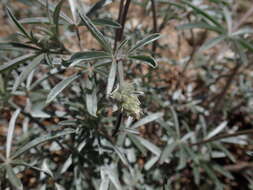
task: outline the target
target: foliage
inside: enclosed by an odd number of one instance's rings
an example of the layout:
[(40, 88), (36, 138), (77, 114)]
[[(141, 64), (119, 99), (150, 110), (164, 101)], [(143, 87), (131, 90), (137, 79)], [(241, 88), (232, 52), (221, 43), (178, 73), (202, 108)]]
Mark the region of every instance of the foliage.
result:
[[(233, 8), (233, 1), (211, 0), (207, 3), (203, 1), (131, 0), (112, 1), (101, 0), (91, 6), (76, 0), (46, 1), (39, 0), (31, 2), (23, 0), (24, 4), (31, 7), (35, 5), (41, 8), (38, 12), (26, 18), (19, 19), (15, 16), (12, 3), (6, 3), (6, 12), (10, 21), (18, 32), (0, 42), (1, 60), (6, 62), (0, 65), (0, 90), (1, 112), (12, 112), (6, 136), (5, 157), (0, 151), (0, 188), (5, 189), (11, 186), (17, 189), (97, 189), (101, 190), (114, 189), (224, 189), (238, 183), (238, 173), (248, 183), (242, 184), (247, 188), (252, 188), (252, 171), (241, 172), (232, 170), (230, 166), (236, 166), (242, 162), (234, 150), (252, 143), (248, 137), (253, 131), (251, 121), (246, 129), (245, 120), (232, 120), (241, 112), (246, 117), (252, 118), (252, 86), (251, 61), (253, 48), (251, 26), (244, 27), (247, 18), (252, 13), (251, 9), (241, 17)], [(190, 55), (173, 59), (163, 54), (176, 48), (162, 41), (171, 36), (165, 29), (176, 21), (176, 33), (189, 41), (192, 46)], [(135, 28), (126, 22), (130, 19), (140, 19), (132, 16), (130, 8), (146, 10), (147, 17), (153, 19), (153, 29), (139, 23)], [(25, 182), (25, 172), (31, 169), (37, 183), (32, 185)], [(119, 16), (117, 21), (108, 9), (108, 5), (115, 8), (119, 3)], [(246, 148), (245, 157), (252, 159), (251, 151)], [(91, 49), (87, 43), (90, 35), (93, 39)], [(178, 67), (182, 68), (177, 76), (173, 75)], [(173, 84), (167, 83), (170, 76)], [(168, 67), (171, 75), (167, 75)], [(74, 42), (74, 47), (69, 45)]]

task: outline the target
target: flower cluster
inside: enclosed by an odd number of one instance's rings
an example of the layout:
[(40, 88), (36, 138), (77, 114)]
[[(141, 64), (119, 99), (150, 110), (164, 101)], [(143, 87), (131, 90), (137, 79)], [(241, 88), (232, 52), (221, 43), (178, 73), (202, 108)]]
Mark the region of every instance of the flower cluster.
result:
[(140, 93), (136, 91), (132, 83), (126, 82), (122, 85), (122, 87), (117, 89), (113, 92), (112, 93), (111, 97), (119, 102), (120, 102), (121, 108), (121, 109), (125, 111), (131, 116), (136, 117), (134, 118), (139, 118), (141, 113), (140, 100), (139, 102), (138, 96)]

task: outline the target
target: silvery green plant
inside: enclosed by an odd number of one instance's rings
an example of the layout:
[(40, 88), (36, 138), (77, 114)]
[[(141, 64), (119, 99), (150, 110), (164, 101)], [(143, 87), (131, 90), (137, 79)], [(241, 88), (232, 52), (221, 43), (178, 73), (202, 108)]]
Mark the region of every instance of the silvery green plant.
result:
[[(26, 167), (35, 169), (43, 175), (42, 180), (49, 176), (56, 179), (58, 175), (64, 175), (70, 168), (74, 170), (75, 176), (69, 188), (75, 187), (89, 189), (100, 185), (100, 189), (108, 189), (111, 182), (118, 189), (123, 189), (116, 170), (118, 165), (125, 165), (128, 169), (131, 178), (135, 177), (134, 171), (126, 157), (126, 151), (123, 146), (128, 134), (134, 136), (138, 135), (137, 127), (141, 125), (154, 120), (162, 116), (160, 113), (151, 119), (144, 118), (141, 109), (141, 103), (131, 82), (125, 80), (124, 71), (127, 67), (126, 63), (132, 60), (147, 64), (154, 68), (157, 66), (155, 59), (147, 55), (138, 54), (138, 50), (160, 38), (159, 33), (148, 35), (131, 46), (127, 48), (128, 39), (118, 42), (117, 33), (115, 39), (116, 46), (112, 46), (111, 40), (98, 30), (94, 23), (111, 27), (123, 32), (123, 25), (115, 21), (102, 19), (93, 21), (87, 16), (81, 8), (77, 8), (74, 1), (70, 1), (71, 10), (73, 14), (73, 20), (62, 12), (63, 0), (55, 6), (47, 2), (39, 1), (48, 11), (48, 17), (17, 19), (9, 8), (6, 9), (9, 17), (19, 31), (19, 35), (23, 42), (14, 42), (2, 43), (1, 47), (6, 49), (28, 50), (29, 53), (24, 54), (0, 66), (0, 72), (4, 74), (20, 71), (13, 84), (12, 89), (7, 88), (1, 89), (10, 95), (8, 102), (15, 110), (9, 123), (6, 145), (6, 156), (1, 156), (1, 169), (10, 183), (17, 189), (24, 189), (22, 183), (16, 174)], [(61, 30), (62, 26), (74, 27), (78, 31), (78, 27), (85, 26), (102, 48), (99, 50), (92, 50), (73, 52), (66, 48), (61, 36)], [(36, 162), (25, 155), (30, 154), (42, 144), (51, 141), (51, 150), (60, 150), (69, 152), (65, 162), (55, 174), (51, 171), (53, 163), (38, 154)], [(62, 119), (55, 126), (45, 127), (41, 120), (54, 116), (43, 111), (53, 103), (67, 107), (63, 113), (56, 114)], [(24, 137), (20, 138), (19, 146), (14, 146), (13, 139), (17, 119), (21, 114), (25, 117)], [(74, 74), (66, 77), (61, 76), (59, 82), (52, 87), (44, 83), (48, 79), (70, 69), (76, 70)], [(28, 103), (25, 108), (13, 102), (11, 97), (16, 95), (26, 96)], [(35, 24), (35, 23), (48, 25), (45, 27), (41, 27), (37, 30), (28, 32), (22, 24)], [(28, 122), (35, 122), (45, 134), (41, 134), (37, 129), (31, 133), (27, 128)], [(39, 79), (33, 80), (37, 72), (40, 72), (40, 68), (48, 68), (50, 72)], [(116, 124), (113, 128), (115, 117), (108, 116), (108, 111), (113, 109), (114, 104), (118, 109), (113, 111), (118, 113)], [(72, 88), (69, 97), (60, 96), (65, 88)], [(58, 189), (62, 189), (61, 178), (53, 185)], [(133, 128), (131, 118), (140, 119), (141, 123), (135, 123)], [(47, 90), (43, 92), (39, 89), (46, 86)], [(123, 124), (124, 119), (128, 118), (129, 123)], [(91, 172), (87, 177), (87, 166)], [(45, 183), (41, 188), (49, 189)], [(66, 181), (62, 184), (66, 185)]]
[[(8, 41), (0, 42), (1, 58), (5, 63), (0, 66), (0, 105), (3, 110), (11, 110), (12, 115), (9, 122), (4, 149), (5, 155), (0, 153), (0, 188), (31, 189), (97, 189), (102, 190), (163, 189), (224, 189), (240, 180), (235, 173), (250, 183), (244, 186), (252, 186), (252, 171), (240, 172), (229, 171), (223, 163), (237, 167), (238, 160), (233, 151), (233, 144), (245, 146), (251, 143), (248, 135), (253, 133), (251, 129), (242, 130), (230, 120), (238, 110), (243, 110), (243, 114), (250, 116), (252, 101), (250, 76), (239, 70), (250, 68), (250, 58), (253, 48), (251, 41), (252, 28), (243, 28), (243, 19), (238, 22), (231, 6), (234, 1), (212, 0), (208, 4), (197, 0), (186, 1), (148, 0), (120, 0), (118, 21), (115, 21), (109, 11), (102, 9), (113, 1), (100, 0), (90, 7), (78, 0), (58, 1), (56, 5), (49, 1), (37, 0), (43, 9), (37, 9), (40, 16), (18, 19), (14, 16), (13, 9), (6, 8), (7, 15), (18, 31), (14, 38), (10, 37)], [(152, 55), (158, 54), (156, 50), (174, 51), (175, 44), (157, 43), (161, 32), (177, 20), (177, 35), (182, 38), (189, 34), (193, 45), (191, 55), (177, 60), (164, 56), (160, 59), (164, 67), (158, 73), (151, 70), (158, 66)], [(153, 28), (144, 28), (141, 23), (134, 28), (126, 23), (127, 15), (130, 4), (146, 9), (145, 14), (152, 16)], [(167, 80), (174, 72), (166, 73), (166, 65), (183, 67), (182, 73), (175, 79), (176, 83), (186, 80), (186, 89), (177, 88), (171, 93), (167, 91), (171, 84)], [(196, 75), (203, 85), (196, 89), (187, 76), (188, 69), (197, 70)], [(26, 177), (24, 173), (29, 169), (36, 177), (36, 186), (30, 187), (24, 183)], [(99, 46), (98, 50), (86, 48), (86, 36), (89, 31)], [(143, 63), (150, 66), (148, 74), (142, 75), (134, 73), (142, 68), (138, 63)], [(202, 53), (221, 46), (223, 51), (211, 55)], [(75, 40), (75, 51), (67, 45)], [(17, 101), (17, 97), (25, 97), (25, 103)], [(195, 31), (201, 31), (204, 37), (198, 40), (199, 36)], [(225, 80), (225, 87), (221, 89), (220, 80)], [(30, 1), (22, 0), (28, 5), (35, 5)], [(27, 29), (26, 25), (34, 27), (31, 31)], [(161, 73), (157, 79), (151, 76)], [(246, 151), (244, 155), (251, 155), (251, 151)], [(86, 29), (86, 34), (81, 33), (81, 29)], [(71, 18), (65, 11), (71, 11)], [(211, 38), (207, 38), (206, 33), (211, 34)], [(170, 35), (163, 37), (171, 39)], [(15, 134), (21, 130), (20, 135)], [(152, 50), (148, 47), (152, 44)]]

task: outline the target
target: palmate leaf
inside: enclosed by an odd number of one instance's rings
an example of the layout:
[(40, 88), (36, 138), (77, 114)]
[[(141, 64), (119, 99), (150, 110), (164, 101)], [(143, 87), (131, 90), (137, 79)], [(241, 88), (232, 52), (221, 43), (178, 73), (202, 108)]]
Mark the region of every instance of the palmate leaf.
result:
[(252, 34), (253, 33), (253, 29), (246, 27), (244, 28), (242, 28), (236, 31), (231, 34), (233, 36), (237, 36), (247, 34)]
[(13, 159), (14, 159), (21, 155), (27, 151), (38, 145), (51, 140), (58, 138), (62, 136), (71, 134), (75, 133), (75, 130), (70, 129), (68, 130), (62, 131), (54, 135), (53, 134), (49, 134), (36, 138), (20, 148), (15, 152), (13, 154), (11, 157)]
[(14, 187), (18, 190), (23, 190), (23, 183), (22, 185), (21, 181), (16, 175), (12, 167), (8, 164), (6, 165), (5, 166), (8, 177), (8, 179)]
[(107, 86), (106, 91), (107, 96), (112, 92), (113, 88), (116, 78), (117, 69), (117, 65), (115, 61), (113, 61), (111, 65), (111, 66), (107, 82)]
[(177, 113), (173, 107), (171, 106), (170, 105), (170, 110), (172, 114), (173, 119), (175, 128), (176, 130), (177, 138), (180, 138), (181, 134), (180, 133), (180, 126)]
[(112, 49), (110, 43), (105, 39), (103, 34), (99, 31), (88, 17), (84, 14), (80, 13), (81, 20), (82, 20), (88, 29), (91, 33), (105, 50), (108, 52), (112, 53)]
[(224, 130), (227, 125), (228, 122), (226, 121), (222, 122), (221, 124), (214, 128), (214, 130), (213, 130), (209, 133), (205, 139), (209, 139), (220, 133), (223, 129)]
[(88, 111), (92, 116), (97, 117), (97, 102), (98, 104), (97, 95), (97, 90), (95, 89), (93, 89), (92, 93), (87, 93), (86, 96), (86, 106)]
[[(47, 6), (47, 4), (50, 11), (53, 12), (55, 11), (55, 8), (56, 6), (48, 1), (48, 4), (47, 3), (47, 1), (43, 0), (37, 0), (39, 3), (45, 7), (47, 7)], [(61, 11), (60, 10), (60, 14), (59, 12), (61, 19), (62, 19), (66, 21), (68, 23), (72, 25), (74, 24), (74, 23), (71, 18), (69, 18), (66, 14)]]
[(142, 154), (145, 155), (147, 154), (147, 150), (145, 148), (136, 137), (137, 137), (137, 136), (131, 133), (127, 133), (127, 135), (131, 141), (137, 148), (138, 149), (139, 149)]
[[(108, 53), (103, 51), (87, 51), (85, 52), (80, 52), (74, 53), (70, 59), (65, 61), (64, 62), (64, 66), (67, 66), (72, 67), (80, 63), (80, 62), (87, 61), (92, 61), (102, 59), (110, 59), (112, 58), (111, 54)], [(95, 62), (94, 67), (96, 67), (96, 63)], [(111, 61), (108, 62), (111, 63)]]
[(78, 9), (78, 7), (77, 0), (68, 0), (70, 7), (73, 19), (75, 24), (77, 24)]
[(237, 39), (237, 40), (241, 45), (242, 46), (252, 52), (253, 52), (253, 44), (241, 38)]
[(135, 56), (128, 56), (129, 59), (137, 60), (141, 62), (142, 63), (148, 64), (150, 66), (154, 68), (157, 67), (157, 63), (155, 59), (153, 57), (142, 55), (139, 55)]
[(240, 59), (242, 64), (243, 64), (247, 65), (248, 63), (248, 57), (247, 57), (245, 49), (243, 47), (238, 41), (234, 40), (235, 47), (236, 47), (239, 54)]
[(121, 49), (127, 44), (129, 40), (127, 39), (126, 39), (122, 41), (119, 45), (117, 49), (117, 52)]
[(199, 168), (195, 165), (193, 165), (193, 170), (194, 180), (195, 184), (199, 185), (200, 181), (200, 173)]
[(166, 0), (156, 0), (160, 3), (166, 3), (172, 6), (174, 6), (180, 9), (186, 10), (185, 9), (185, 7), (181, 4), (179, 3)]
[(118, 77), (120, 86), (123, 86), (124, 84), (124, 70), (122, 61), (118, 61), (117, 64), (118, 75), (116, 76)]
[(42, 54), (40, 55), (33, 60), (29, 65), (25, 67), (20, 75), (16, 80), (13, 87), (12, 91), (15, 92), (17, 88), (27, 77), (40, 63), (44, 57), (44, 55)]
[(233, 20), (232, 22), (232, 19), (231, 12), (225, 7), (223, 7), (223, 12), (227, 25), (227, 30), (230, 35), (232, 31)]
[(236, 163), (237, 160), (232, 153), (231, 154), (229, 150), (227, 150), (227, 148), (222, 144), (217, 142), (213, 142), (214, 146), (216, 146), (216, 148), (222, 151), (232, 162)]
[(203, 16), (203, 17), (207, 19), (217, 26), (223, 29), (222, 25), (218, 22), (216, 18), (214, 18), (211, 16), (206, 12), (192, 4), (188, 1), (184, 0), (182, 0), (182, 2), (190, 7), (197, 13)]
[(105, 18), (101, 19), (93, 19), (92, 22), (96, 25), (107, 26), (113, 28), (121, 28), (121, 25), (117, 22), (111, 19)]
[(103, 51), (88, 51), (84, 52), (78, 52), (72, 55), (69, 61), (72, 62), (80, 60), (81, 61), (92, 61), (90, 60), (104, 59), (113, 57), (108, 53)]
[(123, 164), (129, 168), (131, 167), (128, 160), (125, 155), (120, 149), (120, 148), (116, 146), (112, 146), (112, 147), (122, 162)]
[(123, 189), (119, 180), (119, 178), (116, 168), (108, 168), (107, 171), (106, 171), (109, 178), (111, 182), (115, 187), (117, 190), (123, 190)]
[[(5, 89), (6, 91), (5, 86), (6, 86), (5, 81), (2, 74), (0, 72), (0, 94), (1, 94), (5, 93)], [(0, 156), (0, 158), (1, 158), (1, 157)]]
[(226, 39), (226, 35), (221, 35), (217, 37), (215, 37), (207, 41), (200, 47), (200, 51), (205, 51), (211, 48), (212, 48), (222, 41)]
[(104, 6), (110, 4), (108, 3), (112, 3), (112, 0), (100, 0), (96, 2), (90, 9), (90, 11), (89, 9), (86, 15), (89, 17), (94, 14), (100, 9), (104, 7)]
[(145, 170), (150, 170), (155, 164), (155, 162), (156, 164), (159, 159), (159, 156), (153, 156), (151, 159), (146, 162), (144, 166)]
[(56, 36), (59, 32), (59, 21), (61, 9), (63, 4), (64, 0), (61, 0), (57, 5), (55, 8), (53, 15), (53, 19), (55, 26), (55, 30)]
[(19, 20), (20, 23), (25, 24), (50, 24), (50, 20), (46, 17), (35, 17), (31, 18), (24, 18)]
[(25, 49), (34, 50), (39, 51), (40, 49), (36, 47), (35, 47), (25, 44), (17, 42), (3, 42), (1, 43), (0, 44), (0, 51), (7, 50), (9, 50), (14, 51), (12, 50), (19, 51), (17, 50), (22, 51)]
[[(0, 160), (4, 162), (5, 160), (4, 156), (0, 153)], [(1, 163), (0, 165), (1, 166)], [(1, 170), (1, 167), (0, 168)]]
[(29, 39), (31, 39), (30, 35), (26, 32), (25, 28), (21, 25), (12, 13), (10, 9), (8, 7), (7, 10), (8, 14), (11, 19), (21, 32), (21, 33), (27, 37)]
[(99, 190), (108, 190), (109, 188), (110, 181), (108, 176), (107, 173), (106, 173), (103, 171), (101, 171), (101, 181), (100, 185)]
[(22, 160), (13, 160), (12, 159), (11, 164), (18, 165), (27, 166), (25, 167), (31, 168), (40, 172), (42, 172), (51, 177), (53, 177), (53, 173), (52, 172), (47, 170), (43, 168), (39, 168), (34, 166), (34, 165), (27, 163)]
[(174, 149), (176, 148), (177, 144), (176, 142), (171, 142), (173, 143), (167, 143), (166, 147), (164, 149), (161, 154), (160, 159), (160, 163), (162, 163), (171, 156)]
[(193, 23), (189, 23), (177, 26), (176, 28), (179, 30), (185, 30), (189, 29), (198, 28), (205, 29), (217, 32), (218, 33), (223, 33), (226, 31), (222, 30), (222, 28), (215, 26), (213, 26), (204, 22), (195, 22)]
[(212, 164), (212, 168), (229, 179), (232, 179), (233, 181), (234, 177), (234, 176), (222, 166), (221, 166), (217, 164)]
[(153, 34), (152, 34), (137, 42), (128, 52), (128, 54), (130, 54), (134, 52), (136, 50), (148, 44), (149, 44), (158, 39), (162, 36), (161, 35), (157, 33)]
[(55, 185), (56, 190), (66, 190), (63, 186), (57, 183), (53, 184)]
[(62, 174), (65, 173), (72, 164), (73, 162), (72, 163), (73, 159), (72, 161), (72, 156), (71, 154), (62, 166), (60, 173)]
[(180, 170), (184, 168), (185, 167), (187, 163), (188, 155), (186, 151), (185, 151), (183, 146), (180, 144), (179, 145), (179, 163), (177, 167), (178, 170)]
[(54, 87), (50, 92), (47, 98), (46, 103), (47, 104), (48, 104), (55, 99), (56, 96), (72, 82), (78, 78), (79, 77), (81, 76), (79, 74), (75, 74), (71, 76), (66, 78), (66, 79), (63, 80)]
[(29, 59), (33, 58), (35, 55), (35, 54), (30, 53), (32, 54), (27, 54), (14, 59), (8, 62), (3, 65), (0, 66), (0, 73), (12, 68)]
[(144, 147), (157, 156), (160, 156), (161, 152), (160, 148), (154, 144), (147, 140), (139, 136), (133, 135), (134, 136), (135, 136)]
[(190, 159), (191, 158), (192, 159), (194, 163), (198, 165), (200, 162), (198, 156), (194, 151), (194, 150), (187, 145), (183, 144), (181, 144), (185, 151), (188, 153)]
[(163, 115), (163, 113), (159, 112), (158, 113), (154, 113), (149, 115), (145, 117), (133, 124), (130, 128), (134, 128), (135, 129), (141, 126), (156, 120), (162, 117)]
[(20, 112), (20, 109), (17, 109), (13, 114), (10, 121), (8, 129), (7, 139), (6, 146), (6, 158), (9, 158), (10, 156), (12, 144), (12, 142), (15, 126), (16, 120)]
[(40, 170), (44, 171), (42, 172), (52, 177), (54, 176), (52, 171), (51, 170), (47, 159), (44, 159), (41, 167), (42, 169)]
[(211, 166), (205, 163), (202, 163), (200, 166), (203, 168), (206, 173), (213, 181), (218, 187), (217, 189), (224, 189), (222, 184), (217, 177), (214, 170), (213, 170)]

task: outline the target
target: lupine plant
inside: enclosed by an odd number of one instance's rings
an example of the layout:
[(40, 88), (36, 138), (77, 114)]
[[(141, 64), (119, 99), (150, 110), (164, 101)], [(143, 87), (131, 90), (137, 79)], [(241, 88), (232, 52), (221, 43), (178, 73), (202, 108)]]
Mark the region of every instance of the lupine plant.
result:
[[(136, 175), (125, 155), (127, 150), (122, 149), (128, 134), (134, 137), (138, 134), (137, 127), (162, 116), (160, 113), (146, 117), (142, 113), (141, 104), (138, 98), (141, 94), (130, 80), (125, 80), (124, 69), (130, 60), (147, 64), (155, 69), (157, 63), (151, 56), (138, 53), (138, 49), (160, 38), (160, 34), (151, 34), (138, 41), (129, 48), (127, 38), (121, 41), (123, 30), (123, 19), (121, 23), (107, 19), (102, 19), (93, 21), (80, 9), (70, 2), (73, 15), (73, 20), (64, 14), (61, 9), (65, 0), (61, 0), (56, 6), (41, 1), (48, 11), (48, 17), (38, 18), (27, 18), (19, 22), (8, 7), (7, 12), (9, 17), (19, 30), (19, 36), (23, 42), (10, 42), (2, 44), (3, 48), (29, 49), (29, 53), (20, 56), (0, 66), (1, 72), (9, 73), (21, 67), (20, 73), (17, 77), (10, 92), (8, 86), (2, 90), (10, 93), (5, 100), (17, 109), (13, 114), (9, 124), (6, 146), (6, 156), (1, 157), (2, 161), (1, 168), (5, 173), (12, 186), (18, 189), (23, 189), (22, 183), (16, 176), (14, 167), (29, 167), (42, 172), (54, 178), (58, 175), (62, 175), (71, 167), (75, 172), (74, 181), (70, 181), (66, 188), (94, 188), (94, 184), (100, 184), (100, 189), (108, 189), (111, 182), (118, 189), (123, 189), (116, 170), (119, 164), (124, 165), (132, 179)], [(90, 50), (74, 52), (66, 48), (61, 38), (61, 30), (62, 26), (77, 29), (83, 26), (91, 33), (101, 47), (99, 50)], [(52, 141), (68, 153), (66, 161), (61, 167), (57, 174), (53, 174), (47, 165), (48, 161), (38, 155), (36, 163), (29, 163), (34, 161), (25, 156), (31, 150), (48, 141)], [(27, 122), (34, 121), (46, 133), (36, 132), (30, 135), (27, 129), (24, 137), (16, 148), (12, 150), (12, 141), (17, 117), (21, 114), (28, 118)], [(61, 115), (61, 121), (50, 127), (46, 127), (40, 122), (40, 118), (53, 117), (43, 111), (54, 102), (67, 108)], [(100, 32), (94, 24), (120, 29), (116, 30), (115, 41)], [(24, 109), (12, 101), (12, 96), (20, 93), (28, 98), (28, 103)], [(59, 77), (58, 82), (43, 91), (40, 86), (51, 77)], [(48, 24), (36, 30), (27, 31), (22, 24), (35, 24)], [(48, 74), (44, 73), (40, 78), (33, 79), (42, 68), (48, 70)], [(70, 93), (67, 98), (60, 95), (65, 88), (71, 88)], [(58, 75), (72, 69), (73, 74), (66, 76)], [(141, 124), (135, 123), (132, 127), (134, 119), (138, 119)], [(60, 189), (60, 182), (56, 182), (55, 187)], [(124, 120), (128, 118), (128, 123), (124, 125)], [(99, 181), (95, 182), (95, 175)], [(42, 188), (49, 188), (45, 184)], [(42, 169), (38, 168), (42, 165)]]
[[(124, 0), (116, 1), (100, 0), (90, 6), (79, 0), (61, 0), (57, 1), (41, 0), (23, 1), (29, 7), (39, 7), (37, 14), (27, 17), (17, 17), (11, 2), (5, 2), (4, 10), (12, 28), (19, 32), (0, 41), (0, 52), (2, 64), (0, 64), (0, 106), (4, 121), (8, 118), (5, 142), (0, 151), (0, 189), (67, 189), (122, 190), (209, 189), (231, 189), (240, 187), (240, 180), (244, 180), (243, 188), (252, 188), (252, 162), (252, 151), (246, 147), (243, 156), (247, 160), (242, 163), (236, 151), (251, 144), (249, 135), (253, 133), (252, 125), (250, 121), (252, 112), (252, 79), (250, 59), (253, 51), (252, 38), (252, 27), (244, 26), (253, 11), (252, 7), (241, 16), (234, 10), (233, 1), (213, 0), (208, 1), (188, 0)], [(166, 54), (177, 49), (175, 54), (180, 55), (182, 39), (191, 44), (191, 53), (175, 59)], [(170, 30), (173, 26), (178, 39), (177, 43), (164, 43), (174, 35)], [(136, 16), (139, 12), (134, 10), (144, 10), (143, 22)], [(113, 15), (109, 6), (117, 10), (118, 16)], [(238, 119), (238, 110), (244, 115), (243, 119)], [(131, 20), (139, 22), (135, 27), (130, 24)], [(9, 112), (9, 117), (4, 114)]]

